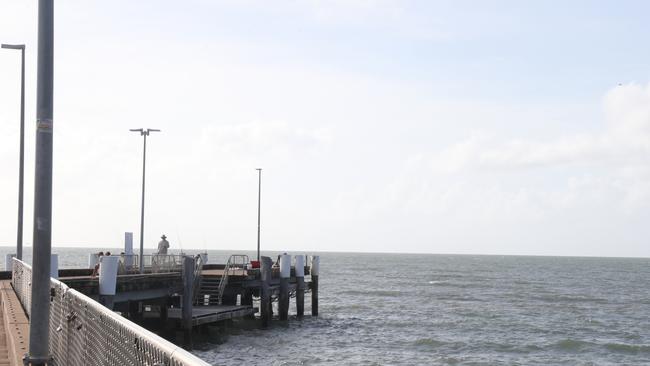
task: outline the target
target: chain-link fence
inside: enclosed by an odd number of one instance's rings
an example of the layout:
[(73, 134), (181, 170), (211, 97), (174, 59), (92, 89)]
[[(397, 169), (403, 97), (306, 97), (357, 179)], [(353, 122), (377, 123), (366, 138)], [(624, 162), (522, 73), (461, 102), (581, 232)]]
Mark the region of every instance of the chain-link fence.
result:
[[(57, 280), (51, 278), (51, 287), (53, 294), (50, 309), (50, 330), (49, 349), (55, 366), (95, 365), (118, 366), (126, 365), (133, 366), (175, 366), (208, 365), (208, 364), (181, 348), (111, 311), (97, 302)], [(31, 267), (20, 260), (14, 259), (12, 277), (14, 289), (28, 316), (31, 308)]]

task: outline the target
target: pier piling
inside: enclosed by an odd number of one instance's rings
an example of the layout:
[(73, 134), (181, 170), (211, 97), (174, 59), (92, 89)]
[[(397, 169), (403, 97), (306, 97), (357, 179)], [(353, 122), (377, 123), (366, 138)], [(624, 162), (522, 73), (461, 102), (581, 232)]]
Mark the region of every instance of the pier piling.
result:
[(318, 316), (318, 288), (319, 266), (319, 260), (320, 260), (319, 256), (312, 256), (311, 275), (311, 283), (312, 305), (312, 316)]
[(280, 257), (280, 290), (278, 306), (279, 316), (279, 320), (288, 320), (289, 298), (289, 282), (291, 270), (291, 256), (286, 254), (285, 254)]
[(189, 256), (185, 256), (183, 259), (183, 282), (184, 290), (181, 309), (182, 313), (182, 324), (184, 335), (185, 347), (188, 349), (192, 349), (192, 311), (193, 287), (194, 279), (195, 261), (193, 257)]
[(305, 290), (304, 275), (304, 256), (298, 254), (295, 258), (295, 266), (296, 288), (296, 304), (297, 316), (300, 318), (304, 316), (304, 294)]
[(269, 325), (272, 312), (271, 306), (271, 298), (270, 287), (272, 261), (270, 257), (263, 256), (261, 259), (261, 284), (260, 307), (260, 313), (263, 327), (268, 327)]

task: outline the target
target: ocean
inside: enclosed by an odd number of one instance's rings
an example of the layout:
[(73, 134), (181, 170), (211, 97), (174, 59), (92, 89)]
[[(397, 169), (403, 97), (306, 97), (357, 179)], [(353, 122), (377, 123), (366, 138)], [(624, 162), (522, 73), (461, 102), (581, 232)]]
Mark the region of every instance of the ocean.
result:
[[(320, 317), (307, 316), (301, 320), (291, 317), (288, 322), (274, 321), (270, 329), (259, 329), (252, 321), (237, 321), (227, 327), (215, 329), (195, 344), (194, 354), (215, 365), (567, 365), (650, 364), (650, 259), (614, 258), (400, 254), (318, 253), (321, 257), (320, 294)], [(90, 249), (56, 248), (61, 268), (85, 266)], [(224, 262), (229, 254), (241, 253), (253, 256), (253, 252), (209, 251), (209, 262)], [(306, 314), (310, 309), (310, 296), (306, 295)], [(293, 299), (290, 314), (295, 314)], [(0, 248), (1, 255), (10, 248)], [(278, 252), (264, 254), (275, 257)]]

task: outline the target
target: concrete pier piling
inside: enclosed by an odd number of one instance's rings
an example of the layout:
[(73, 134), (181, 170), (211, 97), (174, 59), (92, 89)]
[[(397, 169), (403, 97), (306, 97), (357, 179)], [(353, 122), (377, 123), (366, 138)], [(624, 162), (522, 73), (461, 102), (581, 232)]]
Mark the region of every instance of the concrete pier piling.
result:
[(298, 254), (295, 258), (295, 266), (296, 288), (296, 304), (297, 316), (300, 318), (304, 316), (304, 294), (305, 290), (304, 273), (304, 256)]
[(184, 290), (181, 309), (182, 313), (182, 326), (184, 334), (185, 347), (188, 349), (192, 349), (192, 317), (194, 276), (195, 266), (195, 259), (190, 256), (185, 256), (183, 259), (183, 264), (182, 273)]
[(260, 306), (260, 312), (262, 324), (263, 327), (268, 327), (272, 316), (271, 301), (270, 283), (272, 270), (272, 261), (270, 257), (261, 256), (261, 283)]
[(319, 268), (319, 264), (320, 260), (319, 256), (312, 256), (311, 273), (311, 284), (312, 306), (312, 316), (318, 316), (318, 286)]
[(289, 300), (289, 283), (291, 271), (291, 256), (286, 254), (280, 256), (280, 290), (278, 306), (279, 316), (279, 320), (288, 320)]

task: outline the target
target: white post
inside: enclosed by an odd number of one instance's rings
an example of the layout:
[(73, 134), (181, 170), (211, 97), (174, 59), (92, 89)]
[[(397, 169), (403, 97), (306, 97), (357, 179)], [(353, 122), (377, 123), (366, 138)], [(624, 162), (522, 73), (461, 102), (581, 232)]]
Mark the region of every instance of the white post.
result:
[(290, 276), (291, 264), (291, 256), (286, 254), (282, 254), (280, 258), (280, 277), (283, 278), (289, 278)]
[(295, 273), (296, 277), (304, 277), (304, 263), (305, 257), (302, 255), (296, 255), (295, 258)]
[(312, 276), (318, 276), (319, 274), (319, 260), (320, 260), (319, 256), (311, 256), (312, 259), (311, 272), (310, 272)]
[(99, 291), (100, 295), (107, 295), (111, 296), (116, 294), (116, 287), (118, 267), (119, 257), (115, 256), (103, 256), (100, 258), (99, 281)]
[(130, 270), (133, 265), (133, 233), (131, 232), (125, 232), (124, 248), (125, 258), (125, 267)]
[(4, 267), (6, 271), (12, 271), (13, 267), (13, 263), (12, 258), (16, 257), (16, 254), (6, 254), (5, 257), (5, 267)]
[(56, 279), (58, 279), (58, 271), (59, 267), (58, 262), (58, 254), (51, 254), (50, 267), (50, 277)]
[(99, 261), (97, 253), (90, 253), (88, 256), (88, 268), (93, 269), (98, 262)]

